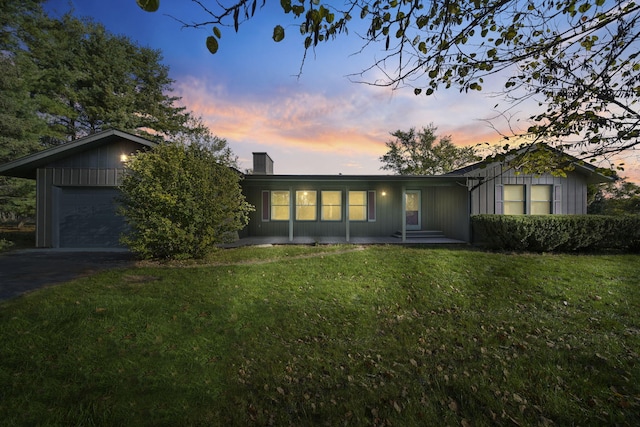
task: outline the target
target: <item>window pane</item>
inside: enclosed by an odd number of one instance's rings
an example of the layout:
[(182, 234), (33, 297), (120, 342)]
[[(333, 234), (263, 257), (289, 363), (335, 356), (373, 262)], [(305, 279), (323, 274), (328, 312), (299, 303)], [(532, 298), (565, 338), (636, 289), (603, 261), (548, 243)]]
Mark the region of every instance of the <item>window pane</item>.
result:
[(352, 221), (364, 221), (367, 219), (366, 214), (366, 206), (349, 206), (349, 219)]
[(272, 191), (271, 194), (271, 201), (272, 205), (289, 205), (289, 200), (290, 196), (289, 191)]
[(349, 221), (367, 221), (367, 191), (349, 191)]
[(289, 220), (289, 213), (290, 211), (289, 206), (272, 206), (271, 215), (271, 219), (274, 220)]
[(312, 221), (316, 220), (317, 216), (317, 191), (296, 191), (296, 220), (307, 221)]
[(524, 201), (524, 185), (504, 185), (504, 192), (503, 199), (511, 201)]
[(543, 215), (550, 214), (551, 212), (551, 202), (544, 202), (532, 201), (531, 204), (531, 214), (536, 215)]
[(289, 191), (271, 191), (271, 220), (279, 220), (286, 221), (290, 219), (290, 195)]
[(349, 201), (350, 205), (366, 205), (366, 192), (364, 191), (350, 191), (349, 194)]
[(504, 204), (504, 214), (509, 215), (520, 215), (524, 214), (524, 203), (520, 201), (512, 202), (505, 201)]
[(322, 191), (321, 194), (322, 206), (322, 210), (321, 219), (328, 221), (340, 221), (342, 218), (342, 191)]
[(531, 201), (551, 201), (551, 185), (533, 185), (531, 188)]

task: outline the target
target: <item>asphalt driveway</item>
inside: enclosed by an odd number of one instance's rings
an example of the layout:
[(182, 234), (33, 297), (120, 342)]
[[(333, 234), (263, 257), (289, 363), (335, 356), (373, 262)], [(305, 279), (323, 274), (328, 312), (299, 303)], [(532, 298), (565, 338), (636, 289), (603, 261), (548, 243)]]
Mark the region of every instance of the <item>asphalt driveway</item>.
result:
[(90, 275), (105, 269), (133, 266), (135, 262), (134, 256), (130, 252), (122, 250), (69, 250), (47, 249), (35, 249), (14, 251), (0, 254), (0, 300), (5, 300), (42, 287), (66, 282), (79, 277)]

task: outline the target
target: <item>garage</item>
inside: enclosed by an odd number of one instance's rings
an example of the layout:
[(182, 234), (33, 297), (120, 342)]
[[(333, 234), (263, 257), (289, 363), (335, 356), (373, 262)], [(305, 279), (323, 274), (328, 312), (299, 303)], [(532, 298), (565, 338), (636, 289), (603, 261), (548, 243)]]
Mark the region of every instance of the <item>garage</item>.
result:
[(158, 143), (118, 130), (110, 129), (32, 154), (0, 166), (0, 175), (36, 180), (36, 248), (120, 248), (119, 238), (126, 226), (124, 218), (118, 215), (116, 199), (119, 194), (118, 186), (125, 171), (126, 160), (133, 154), (153, 149)]
[(126, 224), (122, 216), (117, 215), (117, 198), (121, 192), (115, 188), (93, 187), (61, 187), (60, 192), (58, 233), (59, 239), (59, 246), (65, 248), (100, 248), (121, 247), (119, 240), (121, 234), (126, 228)]

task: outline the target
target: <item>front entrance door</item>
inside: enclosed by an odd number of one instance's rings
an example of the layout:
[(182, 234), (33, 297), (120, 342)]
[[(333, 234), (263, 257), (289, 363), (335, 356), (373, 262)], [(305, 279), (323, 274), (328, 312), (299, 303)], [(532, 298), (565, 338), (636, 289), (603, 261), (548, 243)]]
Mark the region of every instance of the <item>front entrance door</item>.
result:
[(421, 194), (420, 190), (407, 190), (405, 196), (405, 204), (406, 226), (407, 230), (421, 230)]

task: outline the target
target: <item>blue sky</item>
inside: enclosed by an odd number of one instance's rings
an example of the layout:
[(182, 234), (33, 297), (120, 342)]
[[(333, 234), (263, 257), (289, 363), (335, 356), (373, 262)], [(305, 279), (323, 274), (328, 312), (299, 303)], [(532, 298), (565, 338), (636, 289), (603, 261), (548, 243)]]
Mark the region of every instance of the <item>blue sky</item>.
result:
[[(51, 15), (58, 16), (73, 8), (75, 16), (91, 18), (103, 24), (112, 33), (125, 35), (138, 44), (161, 50), (174, 82), (174, 94), (181, 97), (183, 104), (203, 118), (214, 134), (227, 140), (232, 149), (239, 157), (242, 168), (251, 168), (252, 151), (267, 151), (275, 162), (275, 174), (383, 174), (379, 157), (386, 152), (385, 143), (391, 139), (390, 132), (435, 124), (441, 136), (450, 135), (454, 144), (501, 143), (501, 137), (486, 120), (497, 115), (494, 106), (498, 101), (489, 95), (501, 85), (500, 81), (488, 82), (482, 92), (460, 94), (457, 89), (440, 91), (431, 96), (415, 96), (410, 88), (394, 90), (354, 82), (347, 76), (361, 72), (384, 52), (373, 49), (357, 54), (361, 46), (355, 26), (348, 36), (323, 44), (308, 54), (302, 75), (298, 78), (303, 53), (302, 42), (296, 27), (288, 23), (277, 2), (269, 3), (235, 33), (233, 28), (222, 28), (219, 52), (212, 56), (206, 49), (205, 40), (212, 30), (211, 26), (199, 29), (184, 29), (170, 14), (186, 22), (204, 21), (208, 16), (190, 0), (162, 0), (159, 11), (152, 13), (143, 12), (133, 0), (49, 0), (44, 6)], [(276, 23), (284, 25), (288, 35), (282, 43), (276, 43), (270, 38)], [(637, 179), (637, 170), (627, 169), (625, 174)], [(504, 122), (494, 121), (493, 125), (499, 128), (506, 126)]]

